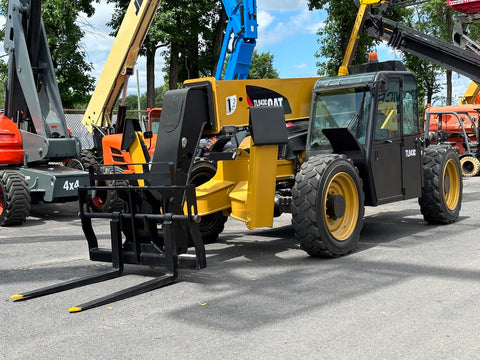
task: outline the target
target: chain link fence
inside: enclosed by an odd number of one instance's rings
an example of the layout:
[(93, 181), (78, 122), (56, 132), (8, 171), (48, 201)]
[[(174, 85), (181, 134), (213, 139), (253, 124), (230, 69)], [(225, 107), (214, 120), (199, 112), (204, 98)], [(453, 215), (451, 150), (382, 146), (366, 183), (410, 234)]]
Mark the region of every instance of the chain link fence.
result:
[[(77, 137), (80, 141), (83, 149), (90, 149), (94, 147), (93, 135), (87, 131), (82, 122), (85, 111), (84, 109), (65, 109), (65, 114), (66, 122), (68, 127), (72, 133), (72, 135)], [(147, 118), (148, 114), (146, 110), (141, 111), (135, 110), (127, 110), (127, 117), (137, 119), (141, 119), (144, 124)], [(115, 110), (112, 117), (114, 124), (116, 121), (117, 113)]]

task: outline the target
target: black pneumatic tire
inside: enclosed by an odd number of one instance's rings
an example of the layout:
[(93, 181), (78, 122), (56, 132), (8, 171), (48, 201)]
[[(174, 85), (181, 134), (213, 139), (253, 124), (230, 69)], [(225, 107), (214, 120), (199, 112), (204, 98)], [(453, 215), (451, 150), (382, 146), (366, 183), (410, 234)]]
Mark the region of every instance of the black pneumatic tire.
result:
[[(199, 225), (202, 238), (204, 244), (214, 243), (218, 238), (219, 234), (223, 231), (224, 225), (228, 218), (221, 212), (222, 211), (207, 215), (201, 217), (201, 221)], [(194, 162), (190, 176), (190, 183), (198, 186), (208, 181), (215, 175), (217, 168), (215, 163), (207, 160), (199, 159)]]
[[(126, 203), (120, 198), (120, 193), (114, 188), (121, 186), (129, 186), (128, 181), (124, 180), (98, 180), (95, 186), (98, 188), (92, 196), (90, 200), (90, 206), (94, 212), (105, 213), (125, 210)], [(123, 170), (119, 167), (105, 166), (99, 166), (94, 170), (99, 174), (122, 174)], [(105, 187), (105, 190), (100, 188)]]
[(424, 186), (419, 202), (424, 219), (431, 224), (445, 224), (452, 223), (458, 218), (461, 206), (463, 186), (460, 163), (457, 155), (451, 146), (440, 146), (431, 145), (425, 150), (423, 162)]
[(24, 223), (29, 214), (31, 206), (31, 197), (27, 182), (24, 177), (20, 172), (13, 170), (4, 170), (0, 172), (0, 226), (18, 225)]
[(91, 166), (96, 165), (98, 164), (98, 160), (95, 155), (93, 151), (88, 149), (83, 149), (85, 150), (81, 150), (80, 154), (75, 158), (67, 162), (66, 166), (71, 168), (88, 171), (88, 170)]
[(337, 257), (348, 253), (356, 247), (363, 226), (364, 204), (364, 197), (362, 181), (357, 170), (350, 159), (343, 155), (332, 154), (313, 157), (303, 164), (295, 179), (295, 185), (292, 190), (292, 223), (296, 237), (302, 249), (312, 256), (321, 257)]
[(79, 158), (79, 159), (82, 164), (84, 168), (87, 172), (90, 167), (98, 164), (98, 160), (93, 151), (88, 149), (81, 150)]

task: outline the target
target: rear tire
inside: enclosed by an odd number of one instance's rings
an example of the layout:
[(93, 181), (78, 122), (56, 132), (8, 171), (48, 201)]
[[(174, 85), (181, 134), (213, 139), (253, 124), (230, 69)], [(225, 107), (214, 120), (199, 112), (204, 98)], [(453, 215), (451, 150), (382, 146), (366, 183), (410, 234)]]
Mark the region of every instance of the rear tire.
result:
[(480, 162), (476, 157), (472, 156), (465, 156), (460, 159), (461, 170), (464, 177), (471, 177), (475, 176), (479, 173), (480, 169)]
[(352, 161), (344, 155), (315, 156), (303, 163), (295, 179), (295, 185), (292, 190), (292, 223), (296, 237), (302, 249), (312, 256), (321, 257), (337, 257), (348, 253), (356, 247), (363, 224), (364, 206), (364, 196), (362, 182), (358, 172)]
[[(204, 244), (208, 244), (216, 242), (220, 233), (224, 230), (224, 225), (228, 218), (221, 212), (222, 211), (207, 215), (201, 217), (201, 221), (199, 225)], [(215, 175), (217, 168), (214, 162), (201, 159), (194, 162), (191, 172), (189, 182), (193, 185), (198, 186), (208, 181)]]
[(76, 169), (87, 171), (90, 167), (98, 164), (98, 160), (95, 155), (93, 151), (88, 149), (83, 149), (80, 153), (76, 158), (72, 159), (67, 162), (66, 166), (69, 167)]
[(461, 206), (463, 186), (460, 162), (456, 153), (450, 146), (438, 146), (432, 145), (425, 150), (423, 162), (424, 186), (419, 202), (424, 219), (431, 224), (445, 224), (452, 223), (458, 218)]
[(19, 171), (11, 170), (0, 171), (0, 226), (5, 226), (18, 225), (24, 223), (29, 214), (31, 206), (31, 198), (29, 188), (24, 176)]
[[(94, 212), (103, 213), (107, 213), (124, 210), (126, 205), (124, 201), (120, 197), (118, 190), (114, 187), (125, 186), (129, 186), (128, 181), (124, 180), (98, 180), (95, 185), (98, 189), (93, 193), (90, 202), (90, 206)], [(94, 170), (99, 174), (105, 174), (109, 175), (114, 174), (123, 174), (123, 170), (119, 167), (105, 166), (99, 166)], [(105, 186), (105, 190), (101, 188)]]

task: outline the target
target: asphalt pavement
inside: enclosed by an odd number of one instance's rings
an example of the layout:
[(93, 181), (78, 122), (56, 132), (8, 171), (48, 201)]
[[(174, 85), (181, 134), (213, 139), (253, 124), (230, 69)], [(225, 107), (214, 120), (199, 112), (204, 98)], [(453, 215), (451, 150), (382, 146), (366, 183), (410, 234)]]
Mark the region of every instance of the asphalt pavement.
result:
[[(249, 231), (243, 224), (230, 219), (218, 243), (206, 245), (208, 267), (201, 270), (181, 270), (179, 281), (172, 285), (124, 300), (79, 313), (68, 313), (70, 307), (147, 280), (162, 273), (160, 269), (127, 265), (125, 275), (117, 279), (26, 301), (12, 302), (11, 295), (109, 269), (110, 265), (89, 261), (86, 242), (81, 229), (76, 203), (35, 205), (26, 225), (0, 229), (0, 358), (9, 359), (296, 359), (480, 359), (480, 253), (479, 228), (480, 206), (480, 177), (465, 179), (462, 210), (458, 222), (449, 225), (435, 226), (424, 223), (416, 199), (367, 209), (359, 247), (349, 255), (334, 259), (311, 258), (296, 245), (288, 214), (276, 219), (274, 228)], [(101, 242), (109, 243), (109, 225), (103, 221), (96, 221), (96, 231)]]

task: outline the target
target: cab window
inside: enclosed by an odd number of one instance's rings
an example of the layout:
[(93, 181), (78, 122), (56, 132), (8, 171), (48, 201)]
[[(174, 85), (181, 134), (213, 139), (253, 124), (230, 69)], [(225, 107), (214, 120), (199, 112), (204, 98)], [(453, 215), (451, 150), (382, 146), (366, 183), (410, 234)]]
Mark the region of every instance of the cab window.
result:
[(401, 103), (400, 88), (400, 83), (398, 79), (390, 79), (388, 85), (388, 89), (379, 93), (376, 125), (375, 132), (375, 140), (383, 140), (400, 136), (400, 107)]

